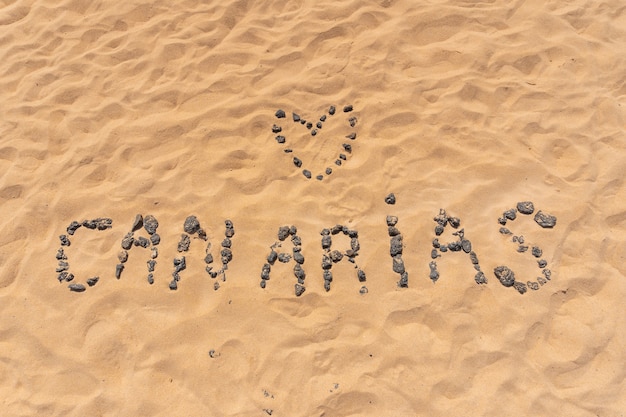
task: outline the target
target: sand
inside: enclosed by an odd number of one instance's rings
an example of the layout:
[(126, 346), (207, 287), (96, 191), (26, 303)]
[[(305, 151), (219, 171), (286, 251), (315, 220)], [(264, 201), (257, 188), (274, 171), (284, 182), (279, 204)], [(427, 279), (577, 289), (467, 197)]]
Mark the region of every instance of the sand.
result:
[[(626, 409), (625, 365), (626, 226), (626, 122), (626, 9), (622, 2), (460, 1), (322, 1), (155, 2), (4, 1), (0, 10), (0, 402), (0, 415), (14, 416), (623, 416)], [(553, 275), (546, 284), (523, 295), (500, 284), (492, 272), (496, 266), (508, 265), (522, 283), (542, 275), (531, 253), (518, 253), (511, 237), (499, 233), (498, 217), (521, 201), (532, 201), (537, 209), (558, 217), (554, 229), (541, 229), (530, 216), (520, 216), (505, 226), (531, 246), (539, 245)], [(218, 291), (204, 269), (205, 242), (193, 237), (177, 292), (168, 289), (184, 221), (190, 215), (197, 216), (218, 259), (226, 218), (233, 221), (232, 260)], [(429, 278), (433, 233), (440, 207), (460, 219), (489, 283), (478, 286), (468, 254), (448, 252), (436, 260), (440, 277), (435, 284)], [(362, 284), (346, 259), (333, 266), (332, 290), (323, 290), (321, 230), (340, 224), (357, 231), (361, 248), (355, 260), (368, 277)], [(296, 225), (305, 258), (306, 292), (295, 297), (293, 263), (275, 264), (265, 290), (258, 286), (263, 265), (281, 225)], [(120, 243), (138, 214), (156, 216), (161, 240), (152, 286), (146, 281), (149, 250), (133, 247), (120, 280), (114, 277)], [(98, 275), (99, 282), (82, 293), (70, 292), (55, 272), (59, 238), (71, 221), (110, 217), (114, 227), (103, 231), (77, 230), (65, 252), (76, 284)], [(386, 215), (398, 216), (409, 288), (399, 288), (389, 252)], [(338, 107), (315, 136), (291, 120), (292, 111), (315, 123), (332, 105)], [(307, 180), (291, 160), (296, 153), (314, 176), (332, 166), (332, 175)], [(350, 238), (334, 235), (333, 249), (349, 249)], [(277, 144), (272, 125), (280, 125), (287, 143)], [(398, 198), (395, 206), (384, 203), (391, 191)], [(455, 240), (448, 226), (440, 242)], [(285, 120), (274, 117), (278, 108), (287, 112)], [(341, 166), (334, 165), (339, 153), (347, 154)], [(343, 152), (342, 143), (352, 144), (352, 153)]]

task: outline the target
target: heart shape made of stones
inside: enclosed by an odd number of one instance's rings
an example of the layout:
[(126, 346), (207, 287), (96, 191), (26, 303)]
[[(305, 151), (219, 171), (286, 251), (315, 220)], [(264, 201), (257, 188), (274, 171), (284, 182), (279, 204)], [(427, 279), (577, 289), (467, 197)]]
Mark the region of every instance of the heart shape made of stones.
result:
[[(337, 108), (332, 104), (326, 112), (314, 121), (308, 120), (302, 117), (297, 113), (293, 112), (292, 117), (293, 123), (301, 126), (308, 131), (309, 135), (315, 139), (321, 131), (325, 122), (329, 121), (337, 112)], [(272, 127), (272, 133), (276, 134), (275, 139), (278, 144), (284, 146), (284, 153), (292, 155), (293, 164), (297, 167), (302, 169), (302, 173), (307, 179), (311, 179), (314, 175), (311, 170), (304, 166), (303, 161), (290, 145), (283, 131), (283, 127), (275, 123)], [(341, 146), (337, 158), (334, 162), (335, 166), (340, 166), (347, 161), (347, 154), (352, 154), (352, 145), (345, 141)], [(324, 171), (317, 174), (315, 178), (321, 181), (326, 176), (330, 175), (333, 171), (332, 167), (327, 166)], [(347, 117), (347, 123), (350, 128), (354, 128), (358, 122), (355, 116)], [(275, 112), (275, 117), (280, 120), (288, 118), (285, 111), (280, 109)], [(350, 114), (353, 110), (353, 105), (347, 105), (343, 107), (343, 113)], [(352, 141), (356, 140), (356, 132), (352, 131), (344, 137)]]

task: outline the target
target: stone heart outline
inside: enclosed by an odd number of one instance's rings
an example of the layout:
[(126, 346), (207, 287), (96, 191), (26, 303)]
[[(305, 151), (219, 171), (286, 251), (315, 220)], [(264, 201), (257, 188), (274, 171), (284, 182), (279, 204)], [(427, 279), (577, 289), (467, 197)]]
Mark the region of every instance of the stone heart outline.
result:
[[(299, 124), (310, 131), (310, 135), (313, 137), (317, 136), (318, 131), (322, 129), (323, 125), (328, 119), (336, 114), (338, 109), (332, 104), (325, 113), (314, 122), (308, 121), (293, 111), (292, 116), (293, 122)], [(307, 179), (311, 179), (313, 175), (310, 170), (303, 167), (302, 160), (295, 155), (293, 149), (287, 146), (283, 151), (288, 154), (293, 154), (293, 163), (298, 168), (303, 168), (302, 173)], [(335, 161), (335, 165), (340, 166), (347, 160), (347, 154), (352, 154), (352, 145), (348, 143), (343, 143), (342, 148), (345, 153), (339, 152), (337, 159)], [(272, 125), (272, 133), (277, 134), (275, 139), (279, 145), (283, 145), (287, 144), (287, 138), (282, 134), (282, 127), (276, 124)], [(325, 174), (327, 176), (333, 173), (332, 167), (327, 167), (324, 172), (314, 176), (318, 180), (323, 180)], [(280, 109), (275, 112), (276, 119), (286, 119), (286, 114), (284, 110)], [(356, 127), (357, 117), (353, 116), (347, 119), (348, 125), (352, 128)], [(346, 105), (342, 108), (344, 113), (350, 113), (354, 110), (352, 105)], [(356, 132), (352, 132), (344, 137), (353, 141), (356, 140)]]

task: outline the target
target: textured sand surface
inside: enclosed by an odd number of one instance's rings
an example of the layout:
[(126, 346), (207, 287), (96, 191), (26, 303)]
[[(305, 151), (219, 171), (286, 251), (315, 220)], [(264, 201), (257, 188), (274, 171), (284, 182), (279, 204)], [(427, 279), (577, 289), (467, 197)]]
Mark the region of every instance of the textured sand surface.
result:
[[(301, 1), (180, 2), (3, 0), (0, 15), (0, 410), (1, 416), (409, 416), (623, 416), (626, 412), (626, 303), (626, 127), (626, 7), (622, 1)], [(506, 226), (542, 248), (553, 278), (537, 291), (522, 294), (497, 282), (492, 269), (507, 264), (523, 282), (541, 276), (535, 259), (499, 233), (498, 216), (524, 199), (559, 219), (554, 229), (541, 229), (526, 215)], [(168, 289), (185, 217), (196, 214), (216, 251), (223, 237), (225, 218), (234, 221), (233, 259), (219, 291), (204, 270), (204, 242), (193, 239), (177, 292)], [(459, 218), (490, 282), (478, 286), (468, 255), (447, 253), (437, 260), (441, 276), (434, 285), (428, 276), (434, 221), (440, 207)], [(353, 266), (343, 260), (335, 266), (331, 292), (323, 291), (321, 229), (340, 223), (358, 231), (361, 248), (356, 262), (366, 272), (368, 293), (362, 296)], [(292, 265), (276, 263), (266, 289), (259, 288), (261, 268), (281, 225), (297, 225), (305, 258), (306, 293), (296, 298)], [(148, 250), (133, 247), (121, 280), (114, 277), (121, 241), (138, 213), (157, 216), (161, 240), (153, 286), (146, 283)], [(74, 293), (56, 279), (58, 239), (72, 220), (112, 217), (110, 231), (77, 230), (66, 252), (76, 283), (98, 274), (100, 282), (83, 293)], [(398, 215), (410, 288), (400, 289), (392, 268), (385, 216)], [(314, 122), (332, 105), (338, 108), (315, 137), (290, 120), (292, 111)], [(289, 145), (315, 175), (330, 165), (334, 172), (320, 181), (306, 179), (283, 150)], [(340, 168), (333, 163), (346, 140), (354, 148)], [(271, 129), (275, 123), (281, 126), (288, 143), (279, 146)], [(337, 234), (333, 248), (349, 248), (349, 239)], [(392, 207), (383, 200), (392, 191), (398, 200)], [(274, 117), (277, 108), (288, 112), (285, 120)], [(448, 227), (441, 242), (455, 239)], [(355, 142), (343, 137), (356, 131)]]

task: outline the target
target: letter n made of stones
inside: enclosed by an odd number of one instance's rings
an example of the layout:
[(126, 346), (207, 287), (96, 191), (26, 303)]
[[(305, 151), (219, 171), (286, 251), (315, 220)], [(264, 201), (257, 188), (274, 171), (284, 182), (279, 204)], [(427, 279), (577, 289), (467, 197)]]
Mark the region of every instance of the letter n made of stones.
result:
[[(297, 234), (297, 227), (293, 226), (283, 226), (279, 227), (277, 236), (279, 240), (270, 246), (270, 252), (267, 257), (267, 261), (262, 267), (260, 284), (261, 288), (266, 288), (267, 283), (270, 279), (271, 270), (277, 260), (281, 263), (288, 263), (293, 259), (295, 263), (293, 268), (293, 272), (297, 280), (295, 287), (295, 295), (299, 296), (303, 294), (305, 290), (304, 281), (305, 283), (306, 274), (302, 266), (305, 260), (301, 252), (302, 246), (301, 238)], [(291, 253), (282, 251), (282, 245), (289, 237), (292, 244), (292, 249)]]
[[(221, 265), (218, 269), (214, 269), (214, 257), (211, 249), (212, 247), (211, 243), (208, 239), (205, 231), (201, 226), (196, 216), (187, 216), (183, 225), (183, 233), (177, 246), (177, 251), (181, 254), (187, 253), (190, 247), (192, 238), (201, 240), (207, 242), (204, 261), (206, 265), (205, 269), (208, 275), (214, 279), (221, 277), (222, 282), (226, 281), (226, 272), (228, 265), (233, 259), (232, 246), (232, 239), (235, 233), (234, 226), (231, 220), (225, 220), (225, 226), (224, 239), (221, 243), (221, 248), (219, 254)], [(177, 290), (180, 279), (180, 272), (186, 269), (186, 257), (182, 255), (180, 257), (176, 257), (173, 262), (174, 270), (172, 274), (172, 280), (169, 285), (171, 290)], [(214, 289), (218, 290), (220, 287), (219, 281), (214, 281)]]

